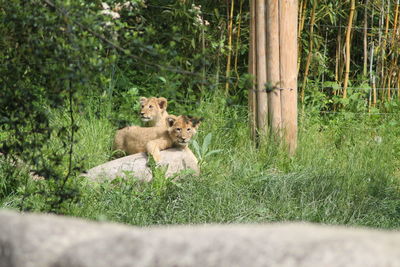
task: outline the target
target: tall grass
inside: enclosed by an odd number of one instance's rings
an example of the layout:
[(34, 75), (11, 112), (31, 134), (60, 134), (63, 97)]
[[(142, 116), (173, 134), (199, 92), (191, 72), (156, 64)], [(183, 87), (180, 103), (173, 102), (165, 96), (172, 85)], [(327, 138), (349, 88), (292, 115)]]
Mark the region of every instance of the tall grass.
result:
[[(399, 173), (400, 131), (395, 123), (400, 117), (357, 116), (349, 114), (326, 117), (316, 114), (310, 115), (306, 110), (300, 119), (298, 152), (290, 159), (272, 137), (256, 148), (250, 140), (247, 124), (247, 111), (245, 106), (228, 106), (220, 96), (205, 98), (191, 113), (205, 117), (196, 140), (201, 144), (205, 136), (211, 132), (213, 136), (210, 148), (224, 150), (204, 159), (200, 176), (187, 178), (177, 182), (165, 182), (161, 189), (153, 184), (143, 184), (132, 180), (118, 180), (93, 185), (79, 180), (81, 195), (79, 202), (71, 204), (66, 208), (66, 214), (98, 220), (107, 220), (143, 226), (157, 224), (238, 223), (255, 223), (278, 221), (305, 221), (332, 224), (358, 225), (382, 228), (400, 228), (400, 177)], [(88, 168), (107, 161), (111, 153), (111, 140), (116, 127), (106, 114), (94, 116), (89, 109), (81, 114), (77, 113), (79, 127), (76, 150), (77, 158), (82, 158)], [(12, 207), (14, 202), (9, 199), (6, 206), (3, 201), (3, 206)], [(63, 121), (61, 114), (56, 120)], [(160, 175), (154, 179), (164, 179)], [(17, 199), (12, 195), (11, 200)]]

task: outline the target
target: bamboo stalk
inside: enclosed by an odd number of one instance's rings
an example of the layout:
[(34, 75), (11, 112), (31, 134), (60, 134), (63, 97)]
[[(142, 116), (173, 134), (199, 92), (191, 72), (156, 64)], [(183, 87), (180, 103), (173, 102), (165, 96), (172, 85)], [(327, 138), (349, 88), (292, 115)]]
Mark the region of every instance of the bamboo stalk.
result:
[[(248, 63), (249, 73), (254, 77), (256, 77), (257, 70), (256, 69), (256, 53), (255, 30), (255, 23), (256, 19), (255, 12), (255, 0), (250, 0), (250, 34), (249, 57), (249, 65)], [(249, 116), (250, 128), (250, 132), (252, 140), (255, 141), (256, 139), (256, 94), (255, 89), (256, 91), (256, 83), (253, 79), (252, 85), (248, 93)]]
[(303, 0), (301, 4), (300, 3), (301, 14), (299, 14), (300, 19), (298, 27), (298, 35), (299, 37), (304, 27), (305, 20), (306, 16), (306, 11), (308, 0)]
[(367, 37), (368, 35), (368, 20), (367, 22), (368, 16), (368, 6), (369, 0), (366, 0), (364, 8), (364, 37), (363, 41), (364, 47), (364, 59), (363, 76), (366, 77), (367, 77), (368, 59), (368, 41)]
[[(280, 67), (279, 69), (280, 61), (280, 51), (279, 28), (279, 0), (270, 0), (268, 2), (266, 14), (267, 21), (266, 22), (266, 38), (267, 42), (266, 49), (267, 79), (268, 83), (274, 87), (280, 87)], [(280, 131), (281, 125), (281, 93), (279, 89), (272, 89), (268, 94), (269, 120), (273, 133), (281, 137), (282, 132)]]
[[(215, 83), (216, 88), (219, 88), (220, 82), (220, 78), (219, 80), (221, 68), (220, 67), (221, 58), (222, 50), (220, 45), (218, 45), (217, 56), (216, 68)], [(220, 36), (219, 40), (222, 42), (224, 35), (223, 29), (222, 31), (221, 29)]]
[[(400, 67), (398, 65), (398, 52), (392, 57), (394, 57), (392, 67), (393, 65), (393, 71), (396, 72), (397, 77), (399, 77), (400, 75)], [(400, 88), (398, 84), (397, 86), (397, 91), (398, 97), (400, 100)], [(396, 46), (394, 46), (394, 51), (397, 51), (395, 50)]]
[[(374, 42), (372, 42), (370, 54), (370, 80), (372, 87), (374, 87), (375, 79), (375, 78), (372, 71), (373, 66), (374, 54)], [(371, 106), (372, 106), (371, 97), (372, 93), (374, 95), (375, 103), (376, 101), (376, 91), (372, 92), (372, 89), (370, 89), (369, 100), (369, 111)], [(374, 104), (373, 106), (375, 106)]]
[(286, 0), (284, 1), (279, 1), (279, 39), (280, 47), (279, 51), (280, 57), (280, 81), (283, 89), (281, 92), (281, 108), (282, 126), (285, 139), (290, 155), (294, 155), (297, 145), (297, 47), (297, 26), (298, 4), (297, 0)]
[(385, 21), (385, 36), (383, 40), (383, 57), (382, 59), (384, 63), (386, 51), (386, 46), (388, 38), (389, 27), (390, 21), (390, 15), (389, 17), (390, 9), (390, 0), (386, 0), (388, 1), (387, 5), (387, 9)]
[(299, 7), (299, 16), (298, 31), (298, 37), (300, 36), (301, 28), (300, 30), (301, 26), (301, 21), (303, 14), (303, 3), (307, 1), (305, 0), (300, 0)]
[(393, 51), (393, 50), (395, 43), (397, 32), (397, 25), (399, 12), (400, 0), (397, 0), (395, 7), (394, 21), (393, 24), (393, 31), (391, 43), (391, 47), (392, 47), (391, 51)]
[(343, 87), (343, 98), (347, 98), (347, 90), (349, 77), (350, 67), (350, 53), (351, 45), (350, 41), (354, 15), (355, 9), (355, 0), (351, 0), (351, 4), (349, 18), (348, 25), (346, 33), (346, 67), (344, 80)]
[[(325, 41), (324, 54), (324, 58), (326, 58), (328, 43), (327, 45), (328, 41), (328, 31), (326, 31), (325, 36)], [(325, 81), (325, 71), (323, 71), (322, 74), (322, 83), (326, 82)]]
[(261, 135), (265, 135), (267, 132), (268, 121), (267, 119), (268, 115), (268, 111), (267, 94), (265, 88), (266, 80), (266, 57), (265, 44), (266, 46), (265, 37), (265, 0), (256, 0), (256, 46), (257, 68), (257, 123), (258, 133)]
[(376, 82), (376, 78), (374, 74), (373, 76), (372, 86), (373, 90), (373, 107), (376, 107), (377, 101), (377, 97)]
[[(398, 43), (394, 41), (397, 40), (397, 35), (398, 37), (397, 30), (398, 22), (399, 10), (400, 0), (397, 0), (395, 7), (395, 11), (393, 25), (393, 30), (391, 38), (390, 52), (392, 57), (390, 75), (392, 75), (395, 71), (398, 76), (399, 74), (399, 70), (397, 65), (398, 55), (396, 48), (396, 44), (398, 44)], [(397, 84), (397, 93), (399, 100), (400, 98), (400, 90)]]
[[(383, 0), (382, 1), (382, 7), (380, 8), (379, 25), (378, 45), (378, 49), (382, 50), (382, 45), (381, 47), (382, 41), (382, 29), (384, 21), (384, 5), (385, 1)], [(377, 74), (381, 74), (381, 71), (380, 71), (382, 64), (382, 56), (380, 57), (377, 56), (376, 72)]]
[[(399, 99), (400, 101), (400, 76), (398, 72), (397, 74), (397, 99)], [(397, 73), (399, 70), (398, 68)]]
[(303, 103), (304, 101), (305, 89), (308, 78), (309, 69), (311, 62), (313, 49), (314, 25), (316, 9), (318, 2), (318, 0), (314, 0), (311, 14), (310, 23), (310, 33), (309, 46), (309, 50), (306, 62), (304, 74), (302, 87), (300, 95), (301, 97), (301, 102)]
[[(336, 53), (335, 66), (335, 80), (339, 85), (340, 78), (340, 74), (341, 56), (341, 41), (342, 43), (341, 36), (341, 21), (339, 17), (339, 27), (337, 39)], [(337, 92), (335, 89), (334, 94), (335, 95), (336, 95), (340, 92)]]
[(236, 43), (235, 47), (236, 47), (234, 64), (234, 68), (236, 75), (237, 79), (236, 84), (236, 87), (238, 83), (240, 78), (238, 70), (238, 63), (240, 40), (241, 28), (242, 12), (243, 4), (243, 0), (240, 0), (239, 16), (238, 23), (238, 27), (236, 39)]
[(227, 95), (229, 91), (229, 86), (230, 82), (229, 75), (230, 77), (231, 63), (232, 46), (233, 30), (233, 18), (234, 4), (234, 0), (231, 0), (231, 7), (228, 19), (229, 19), (228, 28), (228, 54), (227, 58), (226, 75), (227, 81), (226, 79), (225, 90), (225, 94)]
[(381, 98), (382, 104), (385, 100), (385, 95), (387, 92), (388, 91), (384, 88), (386, 88), (386, 84), (387, 76), (383, 76), (381, 82), (380, 87), (384, 89), (381, 89), (382, 92), (380, 96)]
[[(204, 27), (201, 27), (201, 34), (202, 50), (202, 55), (205, 56), (205, 32)], [(203, 60), (202, 67), (202, 80), (205, 81), (206, 79), (206, 65), (204, 61)], [(200, 88), (201, 88), (202, 93), (204, 90), (204, 84), (202, 83)]]
[[(387, 77), (387, 75), (385, 71), (386, 57), (386, 52), (388, 36), (390, 17), (389, 15), (390, 11), (390, 0), (387, 0), (387, 10), (385, 20), (385, 33), (382, 44), (381, 53), (382, 58), (381, 61), (382, 62), (381, 69), (381, 77), (383, 77), (383, 81), (381, 84), (381, 88), (386, 88), (391, 87), (386, 85), (386, 83), (390, 81), (390, 77)], [(390, 93), (390, 89), (388, 89), (387, 92), (388, 96)], [(382, 101), (384, 98), (384, 94), (382, 94)], [(390, 101), (389, 97), (388, 98), (388, 101)]]
[(299, 17), (300, 19), (298, 27), (298, 63), (297, 68), (299, 72), (301, 61), (302, 46), (301, 37), (302, 33), (306, 16), (306, 9), (308, 1), (309, 0), (302, 0), (302, 2), (300, 4), (300, 12)]
[(393, 25), (393, 29), (391, 43), (391, 47), (390, 51), (392, 52), (392, 58), (393, 58), (392, 62), (392, 66), (397, 66), (398, 56), (399, 53), (397, 52), (399, 43), (398, 38), (399, 37), (398, 30), (400, 22), (398, 18), (399, 18), (399, 14), (400, 0), (397, 0), (395, 10), (394, 20)]

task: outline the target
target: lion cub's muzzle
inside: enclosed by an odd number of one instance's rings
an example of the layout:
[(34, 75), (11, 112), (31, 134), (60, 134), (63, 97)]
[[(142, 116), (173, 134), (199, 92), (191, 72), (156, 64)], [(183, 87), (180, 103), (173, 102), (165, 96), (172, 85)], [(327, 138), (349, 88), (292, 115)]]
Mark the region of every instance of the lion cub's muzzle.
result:
[(189, 144), (190, 139), (183, 138), (179, 138), (177, 141), (177, 144), (181, 146), (185, 146)]
[(141, 120), (145, 122), (149, 121), (153, 118), (144, 115), (142, 112), (140, 115)]

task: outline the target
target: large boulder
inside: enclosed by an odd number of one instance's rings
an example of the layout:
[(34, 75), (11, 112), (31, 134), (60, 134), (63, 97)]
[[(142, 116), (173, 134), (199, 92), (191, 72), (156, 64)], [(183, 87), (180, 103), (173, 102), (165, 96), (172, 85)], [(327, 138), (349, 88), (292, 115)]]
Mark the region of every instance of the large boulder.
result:
[[(134, 177), (143, 181), (150, 181), (152, 178), (152, 172), (147, 163), (147, 153), (138, 153), (133, 155), (127, 156), (107, 162), (101, 165), (94, 167), (86, 172), (82, 175), (92, 180), (113, 179), (117, 177)], [(175, 148), (171, 148), (166, 150), (161, 151), (161, 159), (160, 166), (167, 166), (166, 177), (170, 177), (183, 170), (189, 169), (193, 170), (196, 175), (198, 175), (200, 171), (198, 165), (197, 160), (191, 150), (187, 149), (183, 150)]]
[(219, 267), (252, 266), (319, 267), (323, 266), (336, 267), (400, 266), (400, 232), (394, 232), (326, 226), (299, 223), (293, 224), (249, 225), (222, 225), (176, 226), (145, 228), (130, 227), (116, 224), (91, 222), (52, 215), (22, 214), (8, 211), (0, 211), (0, 267), (87, 267), (91, 266), (102, 267), (148, 266), (179, 267)]

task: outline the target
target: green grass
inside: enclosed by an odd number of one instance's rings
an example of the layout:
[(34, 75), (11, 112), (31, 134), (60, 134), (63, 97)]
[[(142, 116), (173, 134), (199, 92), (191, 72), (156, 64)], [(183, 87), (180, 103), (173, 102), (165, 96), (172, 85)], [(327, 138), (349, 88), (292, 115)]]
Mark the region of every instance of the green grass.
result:
[[(203, 159), (201, 177), (189, 177), (176, 183), (163, 180), (162, 175), (158, 175), (155, 182), (148, 184), (137, 183), (134, 179), (91, 184), (77, 178), (73, 181), (80, 189), (80, 200), (64, 205), (63, 214), (98, 220), (106, 220), (144, 226), (156, 224), (237, 223), (257, 223), (281, 221), (305, 221), (332, 224), (354, 225), (381, 228), (400, 228), (400, 177), (399, 173), (400, 129), (396, 123), (400, 116), (383, 117), (379, 116), (337, 115), (331, 118), (305, 113), (299, 118), (299, 139), (297, 154), (290, 159), (283, 149), (271, 139), (267, 140), (257, 149), (249, 139), (246, 107), (227, 107), (221, 98), (215, 97), (204, 100), (192, 114), (205, 117), (196, 139), (201, 144), (205, 136), (211, 132), (213, 136), (209, 150), (223, 149), (223, 151)], [(110, 146), (115, 127), (106, 114), (95, 117), (89, 112), (75, 115), (80, 128), (77, 134), (78, 142), (75, 147), (76, 159), (82, 160), (85, 167), (90, 168), (108, 160), (111, 153)], [(0, 199), (0, 207), (16, 208), (21, 198), (20, 187)], [(29, 200), (33, 210), (40, 210), (42, 198), (34, 194)], [(54, 120), (55, 125), (64, 123), (69, 120), (58, 113)], [(47, 182), (31, 183), (32, 192)]]

